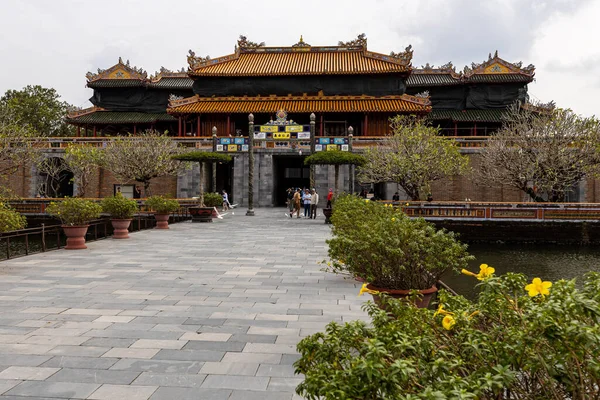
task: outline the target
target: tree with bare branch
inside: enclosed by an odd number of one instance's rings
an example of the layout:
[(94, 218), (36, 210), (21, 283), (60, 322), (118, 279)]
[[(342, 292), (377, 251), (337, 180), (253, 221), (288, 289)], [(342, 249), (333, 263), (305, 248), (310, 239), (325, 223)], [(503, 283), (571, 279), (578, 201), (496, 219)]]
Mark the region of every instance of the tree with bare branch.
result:
[(69, 169), (73, 174), (73, 179), (77, 189), (77, 197), (85, 197), (92, 173), (102, 164), (104, 154), (103, 150), (95, 146), (88, 144), (72, 144), (66, 148), (64, 159)]
[(464, 174), (468, 168), (468, 156), (461, 155), (458, 148), (454, 142), (439, 135), (439, 129), (426, 124), (422, 119), (411, 116), (394, 116), (390, 121), (392, 135), (385, 138), (380, 145), (367, 149), (364, 155), (367, 161), (358, 171), (358, 180), (367, 183), (392, 182), (397, 183), (412, 200), (417, 201), (430, 192), (431, 183), (447, 176)]
[(32, 130), (19, 122), (11, 111), (4, 107), (0, 107), (0, 177), (7, 177), (16, 171), (18, 167), (28, 164), (35, 153), (34, 148), (34, 135)]
[(510, 108), (506, 119), (502, 127), (481, 152), (481, 169), (474, 172), (477, 182), (485, 184), (505, 185), (523, 191), (534, 201), (562, 202), (570, 191), (587, 176), (591, 177), (598, 176), (600, 169), (600, 120), (593, 118), (584, 118), (567, 109), (551, 109), (542, 110), (538, 108), (520, 107), (517, 103)]
[(136, 181), (143, 184), (145, 195), (149, 197), (151, 180), (158, 177), (178, 175), (185, 168), (184, 164), (171, 158), (181, 152), (176, 142), (166, 135), (155, 131), (147, 131), (136, 136), (118, 137), (110, 141), (104, 151), (103, 167), (113, 173), (116, 177), (124, 182)]
[(46, 197), (54, 198), (58, 197), (60, 186), (67, 176), (65, 173), (69, 171), (69, 167), (63, 158), (54, 156), (50, 153), (48, 153), (42, 148), (39, 149), (37, 149), (36, 154), (33, 159), (33, 163), (37, 171), (44, 179), (38, 186), (38, 193)]

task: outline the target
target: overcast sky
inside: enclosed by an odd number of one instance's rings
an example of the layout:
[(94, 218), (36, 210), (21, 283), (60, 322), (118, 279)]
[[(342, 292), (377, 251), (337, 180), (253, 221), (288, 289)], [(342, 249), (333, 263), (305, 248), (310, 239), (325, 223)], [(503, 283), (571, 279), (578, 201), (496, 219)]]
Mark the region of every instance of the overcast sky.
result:
[(186, 55), (190, 48), (200, 55), (220, 56), (232, 53), (239, 35), (243, 34), (253, 41), (264, 41), (269, 46), (287, 46), (297, 43), (301, 34), (310, 45), (330, 45), (353, 39), (360, 33), (366, 33), (370, 50), (385, 53), (402, 50), (410, 43), (414, 48), (413, 66), (421, 66), (427, 62), (437, 65), (452, 61), (460, 71), (467, 64), (485, 61), (496, 49), (501, 57), (510, 62), (522, 61), (536, 66), (536, 79), (529, 87), (530, 96), (545, 102), (553, 100), (561, 107), (568, 107), (583, 115), (600, 115), (600, 0), (403, 0), (285, 1), (257, 0), (251, 1), (167, 0), (0, 0), (0, 52), (1, 56), (0, 95), (9, 89), (20, 89), (28, 84), (55, 88), (68, 103), (88, 108), (92, 91), (86, 88), (85, 72), (113, 66), (120, 56), (152, 74), (162, 66), (171, 69), (187, 68)]

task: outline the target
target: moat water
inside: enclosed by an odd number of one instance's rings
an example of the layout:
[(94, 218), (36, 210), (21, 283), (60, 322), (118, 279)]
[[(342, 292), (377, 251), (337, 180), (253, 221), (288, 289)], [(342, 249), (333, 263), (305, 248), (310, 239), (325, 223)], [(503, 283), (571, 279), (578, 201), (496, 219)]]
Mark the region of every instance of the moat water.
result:
[[(477, 258), (470, 263), (469, 269), (475, 273), (479, 272), (479, 265), (485, 263), (495, 268), (497, 274), (503, 274), (507, 272), (522, 272), (530, 279), (537, 277), (549, 281), (555, 281), (561, 279), (575, 279), (580, 284), (585, 273), (592, 271), (600, 272), (600, 246), (553, 245), (497, 244), (471, 244), (468, 251)], [(442, 280), (458, 293), (471, 298), (475, 296), (477, 280), (468, 276), (452, 273), (444, 276)]]

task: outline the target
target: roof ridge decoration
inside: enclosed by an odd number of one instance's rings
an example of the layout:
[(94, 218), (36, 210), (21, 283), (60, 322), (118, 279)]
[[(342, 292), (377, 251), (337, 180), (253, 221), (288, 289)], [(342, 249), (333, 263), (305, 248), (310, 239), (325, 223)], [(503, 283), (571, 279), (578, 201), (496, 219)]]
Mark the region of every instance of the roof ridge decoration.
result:
[(128, 59), (125, 64), (120, 56), (117, 64), (107, 69), (102, 69), (98, 68), (97, 73), (88, 72), (86, 76), (88, 83), (91, 82), (102, 79), (138, 79), (143, 81), (147, 79), (147, 72), (141, 68), (131, 66)]
[(150, 75), (150, 81), (155, 82), (156, 82), (163, 78), (177, 78), (188, 77), (187, 72), (183, 66), (180, 71), (173, 71), (162, 66), (161, 66), (159, 71), (157, 71), (152, 75)]
[(251, 49), (255, 49), (263, 47), (265, 47), (265, 42), (260, 42), (260, 43), (249, 41), (246, 36), (242, 35), (240, 35), (238, 40), (237, 42), (237, 46), (235, 47), (236, 53), (240, 50)]
[(413, 54), (412, 45), (408, 45), (403, 52), (400, 52), (396, 53), (392, 51), (391, 53), (390, 51), (390, 57), (396, 60), (400, 61), (400, 63), (405, 65), (407, 66), (411, 66), (411, 63)]
[(340, 41), (338, 42), (338, 46), (345, 47), (354, 47), (356, 46), (363, 47), (366, 51), (367, 47), (367, 38), (365, 33), (360, 33), (362, 34), (357, 35), (357, 38), (353, 40), (345, 42), (344, 41)]
[(307, 47), (310, 48), (311, 46), (311, 45), (305, 42), (304, 43), (303, 37), (301, 34), (299, 42), (295, 43), (297, 44), (292, 45), (293, 48), (303, 47)]
[(204, 65), (211, 59), (209, 55), (205, 56), (207, 57), (196, 56), (195, 52), (190, 49), (188, 52), (187, 61), (189, 66), (189, 70), (193, 71), (194, 70)]
[(522, 68), (522, 62), (520, 61), (516, 63), (511, 63), (504, 60), (498, 56), (498, 51), (496, 50), (493, 56), (489, 52), (488, 60), (481, 63), (472, 63), (471, 67), (465, 66), (463, 73), (466, 79), (476, 74), (519, 74), (533, 77), (535, 71), (535, 67), (532, 63), (526, 67)]
[(105, 109), (100, 107), (94, 106), (83, 109), (73, 110), (68, 113), (67, 116), (68, 119), (71, 119), (79, 117), (99, 111), (106, 111)]
[(460, 79), (462, 76), (462, 72), (457, 73), (455, 67), (451, 61), (436, 68), (433, 64), (426, 63), (423, 67), (423, 65), (417, 69), (413, 69), (413, 73), (418, 74), (450, 74), (453, 78)]

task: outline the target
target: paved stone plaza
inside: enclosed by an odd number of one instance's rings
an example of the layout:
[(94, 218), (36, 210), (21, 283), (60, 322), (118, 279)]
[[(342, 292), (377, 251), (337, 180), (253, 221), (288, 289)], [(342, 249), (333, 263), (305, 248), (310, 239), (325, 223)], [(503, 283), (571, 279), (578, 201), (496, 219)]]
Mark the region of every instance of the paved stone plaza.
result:
[(0, 399), (14, 398), (139, 399), (295, 399), (294, 389), (301, 379), (294, 375), (295, 345), (303, 337), (323, 329), (328, 322), (366, 318), (360, 307), (365, 298), (357, 298), (359, 284), (353, 280), (320, 271), (327, 249), (325, 240), (331, 233), (322, 216), (317, 220), (289, 219), (283, 209), (259, 208), (255, 217), (245, 217), (245, 209), (240, 209), (211, 224), (181, 223), (172, 225), (169, 231), (150, 230), (134, 233), (129, 240), (106, 240), (88, 243), (88, 250), (74, 251), (61, 250), (0, 262)]

